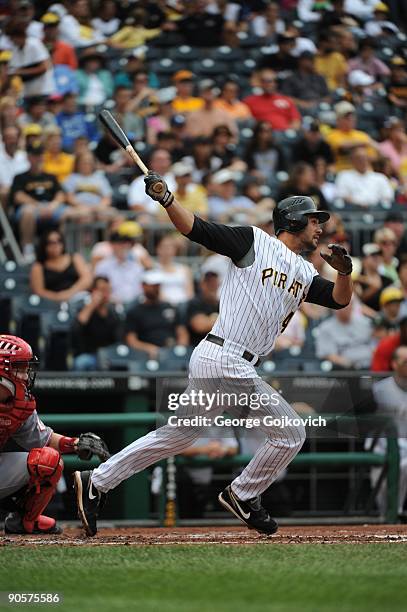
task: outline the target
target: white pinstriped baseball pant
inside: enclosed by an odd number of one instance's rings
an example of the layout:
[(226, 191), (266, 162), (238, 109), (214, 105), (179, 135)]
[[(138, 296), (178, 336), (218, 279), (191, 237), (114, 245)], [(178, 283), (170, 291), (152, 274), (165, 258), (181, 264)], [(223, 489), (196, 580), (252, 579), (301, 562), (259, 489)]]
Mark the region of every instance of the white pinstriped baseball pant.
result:
[[(241, 392), (245, 389), (250, 393), (267, 394), (274, 397), (278, 396), (278, 402), (272, 401), (256, 409), (255, 413), (250, 410), (250, 417), (259, 418), (261, 428), (266, 438), (242, 473), (232, 482), (232, 489), (239, 499), (246, 500), (258, 496), (268, 488), (292, 460), (301, 448), (305, 440), (305, 429), (302, 424), (289, 425), (284, 427), (263, 425), (263, 417), (298, 419), (297, 413), (275, 390), (258, 376), (253, 366), (241, 357), (244, 347), (227, 342), (221, 347), (204, 340), (196, 347), (191, 358), (189, 370), (189, 384), (185, 394), (192, 390), (203, 389), (208, 392), (219, 390), (224, 393)], [(179, 454), (186, 449), (199, 437), (203, 435), (204, 427), (174, 427), (167, 424), (133, 442), (93, 471), (92, 482), (101, 492), (107, 492), (134, 474), (167, 457)], [(224, 406), (216, 405), (206, 412), (202, 406), (190, 406), (182, 408), (178, 416), (195, 416), (201, 414), (213, 418), (225, 411)], [(248, 409), (240, 406), (228, 407), (227, 412), (233, 417), (249, 416)]]

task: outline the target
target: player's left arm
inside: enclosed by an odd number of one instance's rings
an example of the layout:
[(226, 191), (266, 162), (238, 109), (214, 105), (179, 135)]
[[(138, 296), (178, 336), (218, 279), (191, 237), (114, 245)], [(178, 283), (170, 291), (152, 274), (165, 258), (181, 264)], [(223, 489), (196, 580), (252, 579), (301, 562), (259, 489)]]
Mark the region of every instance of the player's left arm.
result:
[(339, 309), (343, 308), (349, 304), (351, 300), (353, 291), (353, 283), (351, 278), (352, 268), (352, 262), (351, 258), (344, 247), (337, 245), (331, 244), (327, 246), (331, 251), (327, 253), (321, 253), (321, 257), (332, 267), (338, 272), (335, 282), (329, 281), (318, 275), (314, 277), (309, 290), (305, 301), (324, 306), (333, 309)]

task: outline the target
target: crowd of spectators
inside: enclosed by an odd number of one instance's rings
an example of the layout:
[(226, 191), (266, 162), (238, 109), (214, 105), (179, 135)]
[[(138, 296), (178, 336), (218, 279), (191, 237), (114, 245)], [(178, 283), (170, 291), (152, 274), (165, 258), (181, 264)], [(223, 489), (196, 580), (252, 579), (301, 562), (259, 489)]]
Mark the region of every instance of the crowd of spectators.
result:
[[(143, 178), (128, 157), (102, 128), (96, 116), (102, 107), (110, 108), (151, 170), (161, 174), (184, 207), (206, 219), (223, 223), (254, 224), (272, 234), (272, 211), (276, 201), (294, 193), (312, 196), (319, 208), (332, 211), (317, 251), (309, 257), (321, 275), (331, 274), (318, 253), (331, 241), (347, 246), (354, 260), (355, 299), (348, 308), (333, 314), (318, 306), (304, 304), (276, 346), (275, 354), (306, 349), (311, 358), (330, 361), (335, 369), (391, 369), (392, 351), (407, 340), (407, 236), (405, 230), (407, 195), (407, 36), (403, 29), (407, 16), (402, 3), (352, 0), (313, 3), (308, 0), (255, 1), (191, 0), (141, 0), (123, 4), (112, 0), (69, 0), (59, 3), (13, 0), (0, 7), (0, 199), (27, 265), (31, 265), (30, 290), (40, 297), (54, 302), (76, 304), (72, 337), (73, 367), (84, 370), (97, 368), (97, 349), (119, 341), (151, 358), (158, 358), (161, 348), (176, 345), (195, 346), (211, 328), (218, 310), (220, 286), (227, 267), (226, 258), (204, 252), (171, 232), (165, 212), (145, 194)], [(356, 241), (352, 216), (379, 212), (368, 241)], [(66, 235), (81, 230), (85, 238), (78, 252), (68, 253)], [(97, 227), (98, 244), (86, 242), (86, 228)]]

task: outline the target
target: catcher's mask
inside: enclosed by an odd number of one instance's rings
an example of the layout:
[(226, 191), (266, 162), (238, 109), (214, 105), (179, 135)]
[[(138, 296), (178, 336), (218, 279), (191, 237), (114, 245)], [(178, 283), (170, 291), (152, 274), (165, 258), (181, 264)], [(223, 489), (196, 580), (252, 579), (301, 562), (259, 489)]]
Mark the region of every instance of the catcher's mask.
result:
[(0, 382), (5, 387), (16, 397), (22, 397), (26, 394), (29, 394), (33, 388), (39, 363), (38, 359), (33, 353), (31, 346), (20, 337), (9, 335), (0, 335)]

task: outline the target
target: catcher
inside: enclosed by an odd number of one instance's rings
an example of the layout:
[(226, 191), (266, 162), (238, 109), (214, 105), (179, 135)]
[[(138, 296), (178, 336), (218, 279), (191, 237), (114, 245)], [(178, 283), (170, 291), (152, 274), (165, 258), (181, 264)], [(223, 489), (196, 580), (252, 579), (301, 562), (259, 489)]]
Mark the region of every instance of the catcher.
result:
[[(75, 453), (83, 460), (89, 460), (95, 453), (103, 462), (110, 456), (106, 445), (100, 437), (92, 433), (81, 434), (78, 438), (71, 438), (54, 432), (42, 422), (36, 411), (36, 402), (32, 393), (38, 362), (29, 344), (19, 337), (8, 335), (0, 335), (0, 507), (5, 510), (10, 510), (5, 520), (5, 532), (16, 534), (59, 534), (63, 532), (57, 525), (55, 519), (41, 514), (52, 498), (63, 470), (62, 454)], [(13, 442), (27, 452), (7, 452)]]

